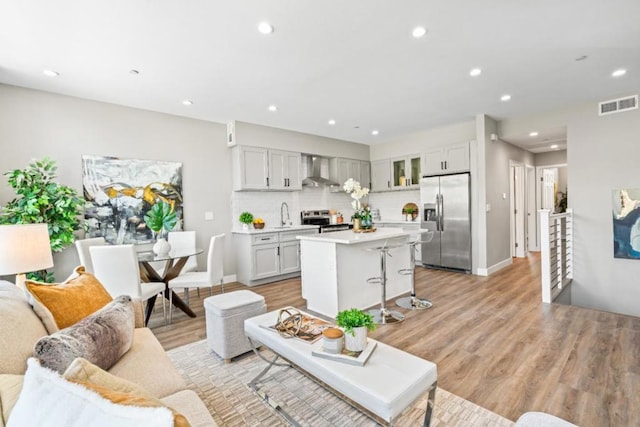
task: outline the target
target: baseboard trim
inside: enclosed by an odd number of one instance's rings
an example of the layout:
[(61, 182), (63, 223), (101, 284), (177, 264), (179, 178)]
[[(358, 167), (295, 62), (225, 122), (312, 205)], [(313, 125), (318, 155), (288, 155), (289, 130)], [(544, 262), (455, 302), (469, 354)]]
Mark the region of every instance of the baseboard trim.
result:
[(234, 274), (232, 275), (224, 276), (223, 279), (225, 284), (228, 283), (236, 282), (237, 281), (237, 277), (236, 274)]
[(513, 261), (512, 258), (508, 258), (488, 268), (478, 268), (476, 274), (482, 276), (488, 276), (510, 265), (512, 265)]

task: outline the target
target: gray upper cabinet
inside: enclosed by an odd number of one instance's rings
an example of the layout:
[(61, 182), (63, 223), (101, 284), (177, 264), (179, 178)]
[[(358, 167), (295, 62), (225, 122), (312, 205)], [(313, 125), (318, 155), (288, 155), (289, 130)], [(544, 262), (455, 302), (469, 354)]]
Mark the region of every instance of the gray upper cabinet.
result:
[(469, 143), (463, 143), (441, 147), (436, 147), (429, 149), (423, 153), (424, 161), (424, 175), (435, 175), (447, 173), (465, 172), (469, 170)]
[(346, 181), (350, 178), (360, 182), (361, 186), (370, 188), (370, 165), (368, 161), (363, 161), (354, 159), (338, 158), (331, 158), (329, 162), (329, 175), (330, 179), (340, 184), (339, 188), (331, 191), (342, 191), (342, 187)]
[(236, 146), (232, 150), (234, 190), (273, 190), (286, 191), (301, 190), (301, 153), (276, 150), (270, 150), (262, 147)]

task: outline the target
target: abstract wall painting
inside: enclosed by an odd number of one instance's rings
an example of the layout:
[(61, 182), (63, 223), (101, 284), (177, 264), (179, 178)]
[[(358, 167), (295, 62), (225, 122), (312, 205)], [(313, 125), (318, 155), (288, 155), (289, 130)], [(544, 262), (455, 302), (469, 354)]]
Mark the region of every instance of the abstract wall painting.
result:
[(622, 189), (613, 191), (613, 221), (614, 243), (614, 257), (619, 258), (636, 259), (640, 259), (640, 188), (636, 189)]
[(83, 187), (84, 196), (86, 201), (85, 216), (88, 226), (86, 238), (102, 236), (111, 244), (120, 244), (148, 242), (154, 240), (153, 232), (147, 228), (143, 218), (146, 212), (156, 203), (163, 201), (173, 205), (178, 218), (177, 230), (181, 228), (183, 215), (182, 180), (182, 163), (150, 160), (126, 159), (98, 156), (82, 155)]

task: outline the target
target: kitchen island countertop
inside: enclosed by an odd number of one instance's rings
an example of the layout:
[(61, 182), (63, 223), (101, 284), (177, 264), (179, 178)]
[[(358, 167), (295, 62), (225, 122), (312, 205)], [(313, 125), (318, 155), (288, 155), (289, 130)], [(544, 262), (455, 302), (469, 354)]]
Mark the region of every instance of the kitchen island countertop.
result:
[(298, 236), (298, 240), (308, 240), (312, 241), (342, 244), (346, 244), (348, 245), (387, 239), (409, 236), (411, 233), (398, 228), (379, 228), (373, 232), (354, 232), (353, 230), (349, 230), (313, 235)]
[(320, 227), (317, 225), (295, 225), (288, 227), (277, 227), (279, 228), (271, 227), (266, 227), (262, 229), (258, 229), (250, 228), (245, 230), (240, 228), (232, 229), (231, 232), (235, 234), (254, 234), (275, 233), (280, 232), (295, 231), (313, 229), (317, 229)]

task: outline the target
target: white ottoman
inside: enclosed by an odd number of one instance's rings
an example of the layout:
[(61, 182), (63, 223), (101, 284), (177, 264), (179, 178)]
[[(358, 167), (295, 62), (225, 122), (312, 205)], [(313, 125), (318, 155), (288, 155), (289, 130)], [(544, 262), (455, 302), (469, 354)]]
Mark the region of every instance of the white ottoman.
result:
[(264, 297), (248, 290), (241, 290), (207, 297), (204, 301), (206, 320), (206, 326), (207, 342), (210, 349), (223, 358), (228, 363), (231, 358), (250, 351), (252, 348), (244, 333), (244, 320), (262, 314), (266, 312), (266, 305)]

